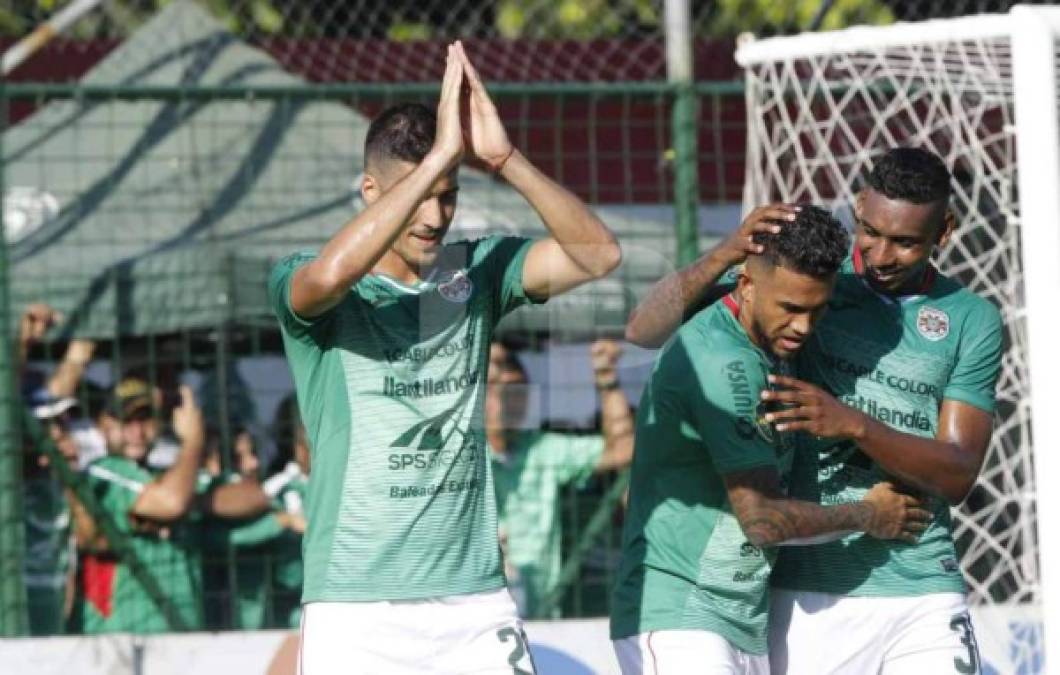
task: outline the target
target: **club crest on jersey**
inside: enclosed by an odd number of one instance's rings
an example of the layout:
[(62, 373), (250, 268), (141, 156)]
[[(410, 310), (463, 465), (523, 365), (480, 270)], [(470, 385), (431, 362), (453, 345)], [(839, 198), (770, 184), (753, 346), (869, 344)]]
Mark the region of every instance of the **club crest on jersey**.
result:
[(917, 328), (919, 333), (928, 340), (934, 341), (938, 341), (944, 338), (949, 334), (950, 322), (948, 314), (943, 311), (930, 307), (921, 307), (918, 313), (917, 320)]
[(458, 270), (452, 273), (451, 277), (447, 280), (438, 284), (438, 292), (445, 300), (455, 303), (466, 303), (472, 294), (473, 289), (473, 285), (465, 270)]

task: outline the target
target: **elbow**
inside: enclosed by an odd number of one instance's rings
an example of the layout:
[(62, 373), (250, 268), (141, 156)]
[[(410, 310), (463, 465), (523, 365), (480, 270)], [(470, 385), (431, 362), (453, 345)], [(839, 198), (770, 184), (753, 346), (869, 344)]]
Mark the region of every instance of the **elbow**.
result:
[(664, 340), (657, 336), (653, 335), (650, 330), (646, 330), (639, 324), (637, 311), (633, 310), (626, 324), (624, 335), (627, 342), (646, 349), (656, 349), (662, 346)]
[(637, 310), (633, 309), (628, 318), (624, 333), (625, 340), (636, 345), (641, 345), (641, 341), (643, 338), (640, 333), (636, 324), (638, 315)]
[(186, 494), (177, 494), (168, 490), (155, 495), (154, 504), (150, 516), (152, 520), (169, 521), (175, 521), (187, 514), (191, 507), (194, 495), (190, 492)]
[(594, 279), (600, 279), (605, 277), (613, 271), (621, 264), (623, 257), (621, 246), (612, 236), (607, 243), (599, 246), (593, 254), (588, 262), (586, 271)]
[(956, 476), (940, 488), (940, 495), (948, 502), (950, 506), (957, 507), (966, 499), (976, 484), (977, 474)]
[(783, 531), (762, 511), (748, 513), (743, 517), (737, 516), (741, 528), (748, 542), (757, 548), (761, 548), (779, 545), (785, 540)]
[(748, 543), (757, 548), (763, 548), (777, 545), (781, 541), (777, 537), (772, 535), (769, 531), (763, 529), (753, 528), (744, 528), (744, 533), (747, 538)]

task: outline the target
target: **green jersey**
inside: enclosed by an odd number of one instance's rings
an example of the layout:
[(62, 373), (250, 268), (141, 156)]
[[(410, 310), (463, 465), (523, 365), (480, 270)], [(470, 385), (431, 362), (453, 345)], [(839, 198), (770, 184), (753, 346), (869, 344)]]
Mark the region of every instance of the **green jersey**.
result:
[(723, 477), (729, 473), (757, 468), (775, 468), (783, 480), (791, 466), (794, 444), (789, 434), (779, 434), (763, 421), (760, 398), (770, 372), (787, 372), (782, 362), (774, 361), (752, 343), (736, 317), (735, 305), (730, 301), (713, 305), (695, 315), (665, 345), (658, 356), (637, 412), (635, 449), (631, 476), (630, 501), (623, 536), (623, 556), (612, 606), (611, 635), (614, 640), (653, 630), (702, 630), (716, 633), (741, 650), (755, 654), (765, 654), (768, 605), (768, 580), (775, 552), (750, 545), (731, 509)]
[[(920, 294), (894, 299), (874, 293), (860, 275), (860, 259), (856, 254), (844, 264), (827, 313), (799, 357), (800, 376), (824, 388), (841, 400), (903, 433), (932, 438), (936, 434), (942, 400), (957, 400), (992, 413), (1002, 347), (1002, 323), (996, 307), (949, 279), (930, 270)], [(858, 535), (818, 546), (784, 548), (773, 577), (773, 585), (787, 589), (862, 596), (905, 596), (965, 590), (952, 538), (952, 523), (948, 504), (940, 498), (928, 498), (934, 518), (915, 546)], [(873, 484), (888, 477), (884, 471), (850, 441), (820, 443), (807, 466), (797, 466), (792, 476), (792, 496), (828, 504), (858, 501)]]
[(48, 474), (24, 479), (24, 516), (26, 544), (23, 568), (23, 574), (27, 595), (31, 635), (53, 635), (62, 633), (67, 581), (73, 559), (73, 544), (70, 511), (64, 496), (62, 485), (55, 476)]
[[(199, 539), (195, 524), (186, 519), (170, 525), (168, 537), (133, 533), (129, 513), (145, 486), (154, 479), (153, 475), (134, 461), (116, 456), (106, 456), (90, 464), (86, 471), (86, 478), (97, 499), (120, 531), (130, 536), (132, 549), (159, 585), (165, 597), (190, 630), (202, 626), (200, 563), (198, 557)], [(171, 630), (163, 612), (129, 568), (112, 554), (85, 554), (81, 562), (81, 625), (86, 634), (120, 632), (151, 633)]]
[(309, 524), (303, 543), (305, 574), (303, 602), (407, 600), (495, 590), (505, 586), (497, 542), (496, 507), (483, 426), (483, 404), (489, 346), (494, 327), (505, 314), (527, 301), (522, 285), (522, 265), (531, 242), (519, 238), (493, 237), (445, 245), (430, 277), (412, 287), (382, 275), (365, 275), (335, 308), (308, 321), (291, 310), (289, 297), (292, 274), (314, 256), (299, 253), (276, 264), (269, 281), (270, 302), (282, 328), (283, 340), (313, 456), (306, 509)]
[(541, 601), (555, 588), (561, 567), (561, 524), (558, 515), (561, 488), (566, 485), (582, 483), (592, 474), (604, 450), (603, 438), (598, 435), (585, 436), (535, 431), (521, 431), (510, 434), (508, 450), (503, 456), (492, 452), (494, 476), (501, 528), (507, 536), (507, 562), (517, 570), (526, 598), (525, 614), (530, 618), (539, 617)]

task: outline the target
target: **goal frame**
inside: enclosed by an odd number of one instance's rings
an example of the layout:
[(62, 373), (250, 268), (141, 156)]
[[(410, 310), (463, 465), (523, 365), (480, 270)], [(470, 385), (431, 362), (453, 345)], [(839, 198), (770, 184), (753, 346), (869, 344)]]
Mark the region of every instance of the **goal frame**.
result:
[[(1060, 335), (1060, 311), (1048, 304), (1060, 297), (1060, 132), (1058, 128), (1060, 61), (1060, 7), (1016, 6), (1007, 14), (984, 15), (899, 24), (883, 27), (860, 27), (824, 33), (809, 33), (758, 41), (742, 35), (735, 60), (744, 67), (787, 60), (905, 46), (966, 40), (1008, 38), (1011, 51), (1019, 216), (1031, 400), (1020, 404), (1031, 406), (1031, 454), (1034, 472), (1039, 608), (1046, 634), (1060, 633), (1060, 491), (1043, 489), (1050, 477), (1060, 476), (1060, 426), (1049, 423), (1049, 410), (1060, 410), (1060, 389), (1048, 376), (1060, 374), (1060, 351), (1049, 339)], [(760, 159), (758, 145), (748, 136), (748, 181), (744, 189), (744, 209), (750, 208), (756, 195), (751, 166)], [(1060, 642), (1043, 639), (1046, 662), (1060, 662)], [(757, 113), (749, 86), (747, 114), (750, 118)]]

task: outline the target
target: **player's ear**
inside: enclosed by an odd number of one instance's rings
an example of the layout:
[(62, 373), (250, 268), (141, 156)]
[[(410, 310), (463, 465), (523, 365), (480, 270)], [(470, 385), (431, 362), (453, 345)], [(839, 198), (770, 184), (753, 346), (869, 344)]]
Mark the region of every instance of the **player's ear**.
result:
[(371, 173), (366, 170), (361, 181), (360, 192), (365, 204), (372, 204), (380, 197), (383, 191), (379, 180)]
[(750, 274), (748, 269), (749, 265), (745, 263), (739, 274), (737, 282), (736, 293), (740, 300), (742, 306), (753, 306), (755, 288), (753, 276)]
[(948, 242), (956, 228), (956, 216), (952, 209), (947, 208), (943, 217), (943, 222), (935, 242), (938, 247), (944, 247)]
[(865, 189), (862, 189), (856, 194), (854, 202), (854, 215), (857, 220), (861, 220), (863, 215), (865, 195)]

